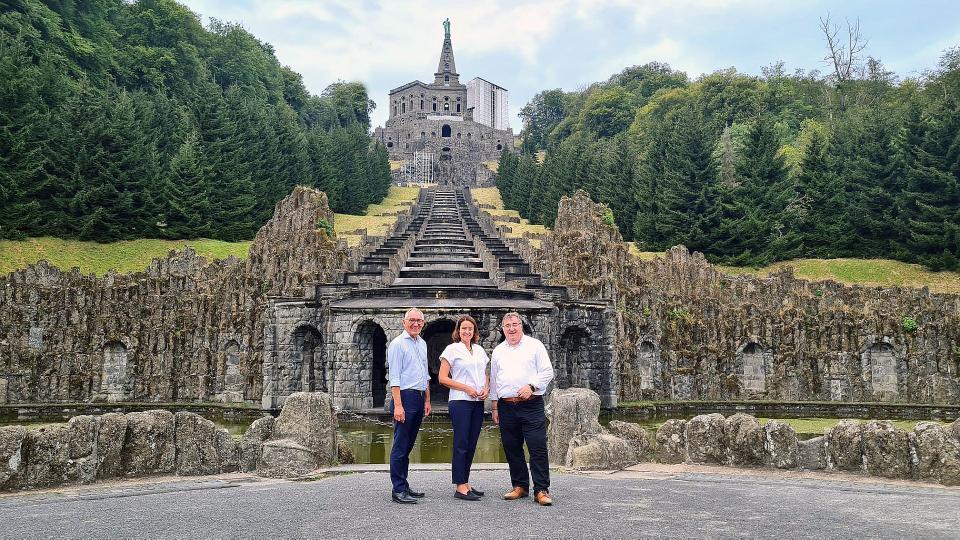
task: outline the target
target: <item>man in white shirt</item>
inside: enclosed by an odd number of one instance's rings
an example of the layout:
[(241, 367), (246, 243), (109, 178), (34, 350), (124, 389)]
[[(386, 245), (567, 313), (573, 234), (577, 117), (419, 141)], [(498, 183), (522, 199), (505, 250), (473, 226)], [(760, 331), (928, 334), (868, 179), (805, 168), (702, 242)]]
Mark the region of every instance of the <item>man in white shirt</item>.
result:
[[(549, 492), (549, 463), (547, 445), (546, 420), (543, 395), (547, 386), (553, 379), (554, 373), (547, 351), (542, 342), (532, 337), (524, 335), (522, 321), (518, 313), (510, 312), (503, 316), (502, 325), (506, 340), (495, 348), (492, 355), (490, 380), (493, 421), (500, 425), (501, 439), (509, 466), (513, 489), (504, 495), (505, 500), (514, 500), (528, 496), (531, 472), (533, 480), (535, 501), (543, 507), (553, 504)], [(524, 455), (524, 443), (530, 456), (529, 470)]]

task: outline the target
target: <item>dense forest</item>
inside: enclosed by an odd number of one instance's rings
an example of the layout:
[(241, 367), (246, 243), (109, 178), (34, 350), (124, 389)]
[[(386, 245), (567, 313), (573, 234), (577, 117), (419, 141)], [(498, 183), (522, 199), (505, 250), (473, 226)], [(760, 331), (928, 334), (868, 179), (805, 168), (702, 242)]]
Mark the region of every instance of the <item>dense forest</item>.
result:
[[(659, 62), (635, 66), (578, 92), (542, 91), (523, 108), (523, 155), (503, 154), (497, 181), (506, 205), (536, 223), (552, 225), (560, 196), (581, 188), (608, 205), (623, 236), (645, 250), (662, 250), (681, 243), (714, 261), (742, 265), (763, 265), (780, 259), (849, 257), (889, 258), (922, 263), (933, 269), (958, 269), (960, 244), (960, 48), (945, 52), (936, 68), (918, 78), (901, 80), (874, 58), (857, 58), (865, 43), (854, 41), (852, 47), (828, 49), (831, 73), (805, 72), (785, 73), (781, 63), (764, 69), (762, 76), (748, 76), (730, 68), (690, 81), (687, 75)], [(836, 38), (838, 28), (824, 21), (824, 36)]]
[(0, 239), (46, 235), (102, 241), (133, 238), (184, 238), (249, 239), (270, 216), (276, 202), (298, 184), (314, 186), (326, 192), (335, 212), (357, 213), (386, 195), (391, 180), (385, 147), (372, 144), (368, 132), (373, 103), (360, 83), (335, 83), (318, 96), (307, 93), (300, 75), (279, 64), (271, 48), (237, 25), (213, 20), (206, 29), (192, 11), (170, 0), (100, 0), (78, 1), (0, 0)]

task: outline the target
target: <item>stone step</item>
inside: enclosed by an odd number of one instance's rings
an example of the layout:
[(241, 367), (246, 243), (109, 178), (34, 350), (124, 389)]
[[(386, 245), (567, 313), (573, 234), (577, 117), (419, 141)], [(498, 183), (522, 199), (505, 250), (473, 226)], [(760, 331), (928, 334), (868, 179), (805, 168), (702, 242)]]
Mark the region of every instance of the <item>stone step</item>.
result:
[(398, 277), (409, 278), (449, 278), (476, 279), (489, 278), (489, 272), (483, 269), (466, 268), (455, 265), (439, 265), (431, 267), (416, 268), (414, 267), (404, 267), (400, 272)]
[(453, 279), (433, 278), (405, 278), (399, 277), (390, 285), (394, 287), (427, 287), (431, 288), (442, 287), (457, 287), (496, 288), (495, 282), (490, 279), (465, 279), (457, 278)]
[(462, 238), (449, 238), (437, 239), (432, 238), (428, 239), (420, 239), (415, 244), (415, 250), (421, 247), (436, 246), (463, 246), (474, 247), (473, 241)]
[(411, 267), (420, 267), (432, 265), (454, 264), (458, 264), (466, 267), (479, 268), (483, 266), (483, 262), (478, 258), (439, 258), (435, 257), (429, 258), (409, 257), (404, 264)]

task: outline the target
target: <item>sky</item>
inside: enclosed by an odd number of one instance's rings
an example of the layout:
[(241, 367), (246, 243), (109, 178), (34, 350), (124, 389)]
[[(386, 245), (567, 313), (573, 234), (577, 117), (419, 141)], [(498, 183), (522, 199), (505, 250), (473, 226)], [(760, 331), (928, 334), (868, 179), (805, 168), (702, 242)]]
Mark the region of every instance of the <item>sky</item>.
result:
[(479, 1), (285, 0), (180, 0), (208, 23), (210, 18), (239, 23), (257, 38), (272, 45), (280, 62), (302, 75), (307, 89), (316, 95), (336, 80), (364, 82), (377, 107), (372, 116), (374, 127), (386, 121), (388, 91), (414, 80), (432, 82), (443, 39), (442, 20), (450, 18), (453, 50), (462, 83), (478, 76), (509, 89), (511, 127), (518, 133), (522, 125), (517, 113), (539, 91), (555, 88), (571, 91), (608, 78), (626, 67), (659, 61), (685, 72), (692, 78), (732, 66), (742, 73), (759, 75), (762, 68), (782, 60), (787, 71), (829, 70), (820, 19), (829, 15), (834, 23), (859, 22), (861, 33), (869, 42), (863, 54), (879, 59), (901, 78), (916, 77), (936, 66), (944, 50), (960, 45), (960, 3), (953, 0), (874, 1), (760, 0), (483, 0)]

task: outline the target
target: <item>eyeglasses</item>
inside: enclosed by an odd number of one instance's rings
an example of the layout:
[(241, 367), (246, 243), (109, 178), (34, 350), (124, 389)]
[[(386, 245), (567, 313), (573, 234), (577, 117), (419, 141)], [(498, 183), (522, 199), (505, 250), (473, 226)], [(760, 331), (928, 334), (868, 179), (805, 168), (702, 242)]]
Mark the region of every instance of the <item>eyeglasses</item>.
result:
[(408, 322), (412, 324), (422, 324), (426, 321), (423, 319), (404, 319)]
[(518, 323), (508, 323), (503, 325), (503, 328), (518, 328), (522, 327), (522, 324)]

